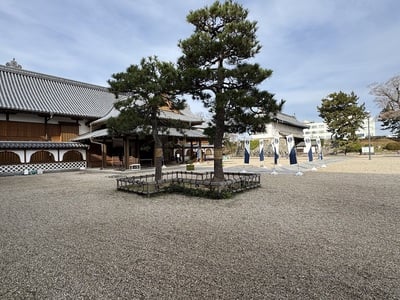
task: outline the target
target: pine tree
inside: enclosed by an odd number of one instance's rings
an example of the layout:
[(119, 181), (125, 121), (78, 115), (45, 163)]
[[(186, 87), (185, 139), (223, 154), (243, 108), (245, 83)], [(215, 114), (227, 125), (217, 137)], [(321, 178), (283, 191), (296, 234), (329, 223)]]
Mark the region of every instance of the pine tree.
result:
[(126, 98), (115, 103), (115, 108), (120, 111), (120, 115), (116, 118), (112, 118), (108, 121), (107, 126), (113, 135), (122, 135), (135, 133), (144, 135), (151, 134), (154, 141), (154, 151), (155, 179), (160, 180), (162, 176), (162, 143), (159, 135), (159, 131), (168, 130), (159, 123), (160, 108), (167, 105), (174, 110), (178, 110), (183, 108), (185, 104), (184, 100), (178, 98), (181, 79), (175, 65), (169, 62), (161, 62), (155, 56), (141, 59), (140, 65), (132, 65), (124, 72), (113, 74), (109, 81), (110, 89), (116, 96), (121, 96)]
[(368, 114), (365, 110), (365, 104), (358, 104), (359, 98), (352, 91), (349, 95), (341, 91), (338, 93), (332, 93), (322, 100), (321, 106), (316, 107), (320, 116), (328, 126), (328, 131), (332, 133), (332, 139), (339, 148), (344, 147), (345, 152), (348, 145), (358, 139), (356, 132), (362, 125)]
[(187, 21), (195, 27), (194, 32), (190, 37), (178, 43), (183, 53), (178, 62), (178, 66), (184, 73), (186, 92), (192, 94), (194, 99), (201, 100), (212, 116), (212, 128), (214, 143), (214, 181), (221, 182), (224, 178), (222, 163), (223, 139), (225, 132), (234, 132), (239, 133), (247, 131), (260, 132), (264, 130), (265, 126), (270, 120), (271, 115), (281, 110), (284, 102), (277, 103), (273, 94), (266, 91), (261, 91), (256, 87), (272, 74), (271, 70), (262, 68), (258, 63), (251, 64), (249, 60), (259, 53), (261, 47), (256, 37), (257, 23), (247, 20), (248, 11), (238, 4), (232, 1), (226, 1), (222, 3), (216, 0), (211, 6), (190, 12), (187, 17)]

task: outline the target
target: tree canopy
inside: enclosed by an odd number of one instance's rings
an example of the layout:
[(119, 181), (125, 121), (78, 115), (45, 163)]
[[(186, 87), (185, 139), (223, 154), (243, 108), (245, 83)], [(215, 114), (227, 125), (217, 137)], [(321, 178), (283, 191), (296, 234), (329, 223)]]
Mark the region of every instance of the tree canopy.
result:
[(352, 91), (349, 95), (341, 91), (338, 93), (332, 93), (322, 100), (321, 106), (317, 106), (317, 110), (319, 111), (319, 115), (328, 126), (328, 131), (332, 133), (332, 139), (337, 142), (339, 147), (343, 146), (346, 147), (348, 143), (352, 142), (358, 139), (356, 132), (362, 125), (368, 114), (365, 110), (365, 104), (359, 104), (358, 102), (359, 98)]
[(110, 118), (107, 124), (107, 126), (113, 135), (122, 135), (135, 133), (152, 134), (154, 141), (154, 156), (156, 171), (156, 180), (161, 179), (162, 156), (162, 144), (159, 135), (160, 131), (166, 130), (165, 126), (170, 124), (164, 124), (159, 118), (161, 107), (166, 106), (173, 110), (178, 110), (184, 108), (185, 101), (179, 98), (181, 79), (178, 71), (173, 63), (160, 61), (155, 56), (142, 59), (139, 65), (132, 65), (127, 68), (125, 72), (113, 74), (111, 79), (108, 82), (110, 86), (110, 91), (122, 99), (114, 104), (115, 108), (120, 111), (120, 115), (116, 118)]
[(211, 6), (189, 12), (186, 20), (194, 26), (194, 33), (188, 38), (178, 42), (183, 54), (178, 61), (178, 66), (182, 71), (184, 79), (186, 92), (192, 94), (194, 99), (201, 100), (212, 116), (212, 123), (214, 138), (214, 181), (224, 181), (222, 165), (223, 137), (225, 132), (263, 131), (271, 116), (281, 110), (284, 102), (277, 103), (272, 93), (258, 90), (258, 85), (271, 76), (272, 70), (262, 68), (258, 63), (250, 63), (250, 59), (260, 52), (261, 47), (256, 37), (257, 23), (247, 19), (249, 11), (233, 1), (228, 0), (222, 3), (216, 1)]
[(398, 137), (400, 137), (400, 76), (396, 76), (383, 83), (377, 83), (370, 85), (371, 89), (370, 93), (375, 96), (375, 102), (381, 110), (378, 120), (383, 123), (383, 129), (389, 129), (392, 133)]

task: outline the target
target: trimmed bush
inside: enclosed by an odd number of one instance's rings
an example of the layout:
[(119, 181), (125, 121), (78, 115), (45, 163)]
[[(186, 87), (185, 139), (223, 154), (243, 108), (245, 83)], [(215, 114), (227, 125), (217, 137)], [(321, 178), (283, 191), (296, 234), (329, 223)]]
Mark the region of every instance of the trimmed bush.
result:
[(181, 185), (175, 184), (171, 184), (166, 190), (167, 192), (172, 193), (178, 193), (190, 196), (201, 197), (212, 199), (227, 199), (232, 197), (234, 195), (229, 191), (225, 190), (220, 192), (214, 190), (194, 189), (189, 187), (185, 187)]
[(357, 141), (358, 142), (353, 142), (346, 145), (346, 151), (349, 152), (359, 152), (360, 154), (361, 150), (361, 147), (362, 149), (361, 143)]
[(396, 151), (400, 150), (400, 143), (398, 142), (389, 142), (384, 148), (384, 149), (392, 151)]

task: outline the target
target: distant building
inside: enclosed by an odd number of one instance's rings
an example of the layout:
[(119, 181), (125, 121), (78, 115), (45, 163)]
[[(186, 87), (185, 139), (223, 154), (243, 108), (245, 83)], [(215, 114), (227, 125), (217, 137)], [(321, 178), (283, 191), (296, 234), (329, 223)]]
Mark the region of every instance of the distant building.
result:
[[(318, 137), (321, 139), (331, 139), (332, 133), (328, 131), (328, 127), (326, 123), (322, 122), (311, 122), (305, 121), (304, 123), (309, 127), (303, 130), (304, 136), (309, 136), (312, 140)], [(362, 126), (356, 131), (356, 135), (361, 139), (368, 138), (368, 119), (365, 119)], [(371, 137), (376, 135), (375, 123), (375, 119), (371, 116), (369, 119), (369, 132)]]
[(264, 150), (267, 155), (271, 155), (273, 152), (271, 144), (274, 138), (278, 137), (280, 146), (280, 155), (284, 155), (287, 154), (286, 139), (287, 136), (292, 135), (294, 139), (296, 144), (302, 141), (304, 137), (303, 130), (308, 128), (308, 125), (304, 123), (297, 120), (295, 116), (288, 115), (283, 113), (278, 113), (271, 118), (271, 122), (267, 124), (264, 132), (258, 132), (251, 135), (251, 139), (257, 140), (264, 139), (265, 150)]
[[(362, 126), (359, 130), (356, 131), (357, 136), (362, 139), (368, 138), (368, 119), (365, 119)], [(377, 136), (376, 135), (376, 130), (375, 123), (376, 125), (375, 119), (374, 117), (370, 117), (369, 120), (369, 133), (371, 137)]]
[(285, 137), (292, 134), (296, 141), (303, 139), (303, 130), (308, 129), (308, 124), (298, 121), (295, 116), (288, 115), (283, 113), (278, 113), (272, 117), (272, 121), (268, 124), (266, 126), (265, 132), (259, 133), (255, 133), (251, 138), (258, 139), (271, 139), (277, 136)]
[(318, 137), (321, 139), (331, 139), (331, 134), (332, 133), (328, 132), (328, 125), (322, 122), (307, 122), (306, 120), (305, 125), (306, 123), (309, 127), (303, 130), (304, 136), (308, 136), (312, 139), (314, 139)]

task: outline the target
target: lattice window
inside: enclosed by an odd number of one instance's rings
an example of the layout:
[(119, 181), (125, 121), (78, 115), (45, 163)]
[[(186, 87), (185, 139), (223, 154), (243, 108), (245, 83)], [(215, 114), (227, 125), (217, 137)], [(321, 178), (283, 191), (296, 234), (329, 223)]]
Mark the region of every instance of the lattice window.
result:
[(79, 129), (78, 125), (72, 124), (74, 125), (68, 125), (62, 124), (61, 127), (61, 141), (69, 141), (79, 135)]
[(71, 150), (67, 152), (66, 152), (63, 157), (63, 162), (69, 162), (82, 161), (83, 159), (82, 154), (79, 152), (75, 150)]
[(0, 152), (0, 164), (4, 165), (7, 164), (17, 164), (21, 163), (19, 156), (15, 153), (10, 151), (4, 151)]
[(31, 156), (30, 163), (48, 163), (55, 162), (54, 155), (48, 151), (37, 151)]

